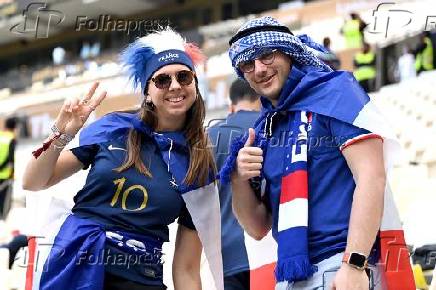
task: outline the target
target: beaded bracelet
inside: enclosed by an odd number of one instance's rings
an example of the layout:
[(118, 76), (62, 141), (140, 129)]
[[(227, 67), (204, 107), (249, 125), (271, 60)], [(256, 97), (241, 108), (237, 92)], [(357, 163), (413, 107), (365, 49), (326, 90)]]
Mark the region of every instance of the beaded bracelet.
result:
[(53, 144), (53, 148), (56, 150), (63, 149), (67, 144), (73, 140), (74, 136), (71, 135), (66, 133), (62, 133), (56, 125), (54, 124), (51, 128), (53, 134), (49, 137), (47, 141), (43, 142), (43, 145), (36, 150), (32, 152), (32, 155), (37, 159), (42, 153), (42, 152), (46, 151), (55, 140), (61, 144), (61, 146), (56, 146), (58, 145)]
[(74, 137), (74, 136), (67, 133), (62, 133), (58, 127), (57, 128), (56, 124), (52, 124), (54, 125), (51, 127), (52, 132), (55, 133), (59, 133), (60, 135), (59, 139), (66, 142), (66, 144), (65, 145), (72, 141)]

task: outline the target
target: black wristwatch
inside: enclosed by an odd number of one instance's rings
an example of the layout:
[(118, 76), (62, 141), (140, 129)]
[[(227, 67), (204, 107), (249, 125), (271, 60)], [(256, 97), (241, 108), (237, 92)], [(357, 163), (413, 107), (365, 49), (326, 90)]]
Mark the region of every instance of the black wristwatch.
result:
[(360, 253), (356, 252), (352, 252), (348, 253), (344, 253), (344, 255), (342, 261), (342, 262), (346, 263), (351, 266), (359, 270), (364, 270), (367, 266), (367, 257), (364, 255)]

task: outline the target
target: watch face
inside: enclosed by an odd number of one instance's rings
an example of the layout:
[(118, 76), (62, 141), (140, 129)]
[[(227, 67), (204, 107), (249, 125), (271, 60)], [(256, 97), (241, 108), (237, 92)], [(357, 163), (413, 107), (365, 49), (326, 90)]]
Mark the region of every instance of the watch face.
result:
[(365, 256), (357, 253), (351, 253), (349, 260), (349, 264), (354, 265), (358, 267), (364, 267), (365, 265), (366, 260)]

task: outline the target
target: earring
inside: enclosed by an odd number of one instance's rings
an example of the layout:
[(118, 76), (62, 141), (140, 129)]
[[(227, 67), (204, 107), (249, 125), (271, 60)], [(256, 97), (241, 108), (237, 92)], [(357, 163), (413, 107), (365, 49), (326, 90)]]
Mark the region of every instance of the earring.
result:
[(145, 103), (146, 107), (150, 110), (154, 110), (155, 106), (151, 100), (147, 100)]
[(144, 104), (144, 107), (149, 108), (147, 109), (152, 110), (156, 107), (155, 106), (151, 100), (146, 97), (146, 98), (143, 104)]

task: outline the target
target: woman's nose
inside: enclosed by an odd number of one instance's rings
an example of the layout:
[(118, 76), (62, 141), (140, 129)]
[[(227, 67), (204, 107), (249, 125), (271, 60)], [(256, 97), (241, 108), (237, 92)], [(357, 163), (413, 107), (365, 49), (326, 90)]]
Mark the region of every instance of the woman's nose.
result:
[(171, 90), (180, 89), (181, 87), (181, 86), (177, 80), (175, 76), (172, 76), (172, 78), (169, 90)]

